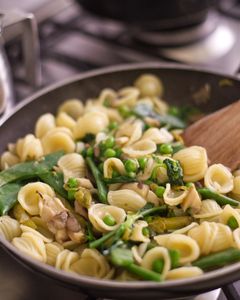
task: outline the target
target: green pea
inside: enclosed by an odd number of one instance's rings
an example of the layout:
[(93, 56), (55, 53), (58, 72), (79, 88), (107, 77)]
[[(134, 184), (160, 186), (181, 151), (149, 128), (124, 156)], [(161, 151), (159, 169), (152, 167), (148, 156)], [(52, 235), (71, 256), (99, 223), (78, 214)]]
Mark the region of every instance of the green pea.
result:
[(180, 251), (178, 250), (172, 249), (170, 249), (168, 250), (171, 261), (171, 268), (175, 268), (179, 267), (179, 262), (181, 255), (180, 256)]
[(122, 117), (126, 118), (130, 116), (132, 113), (128, 106), (124, 105), (123, 105), (119, 107), (118, 110)]
[(161, 186), (158, 186), (155, 190), (155, 195), (156, 193), (157, 197), (162, 198), (165, 191), (165, 187)]
[(118, 123), (114, 121), (110, 123), (108, 127), (110, 130), (113, 130), (118, 128)]
[(111, 148), (113, 148), (115, 144), (115, 140), (114, 137), (111, 136), (107, 138), (104, 142), (105, 147), (106, 149)]
[(171, 154), (173, 153), (173, 149), (171, 145), (169, 144), (161, 144), (159, 148), (160, 153), (163, 154)]
[(148, 159), (146, 157), (142, 157), (138, 159), (139, 166), (141, 170), (144, 170), (147, 164)]
[(88, 157), (92, 157), (94, 154), (94, 152), (93, 147), (90, 146), (87, 150), (86, 154)]
[(156, 259), (155, 261), (154, 259), (152, 266), (152, 270), (156, 272), (161, 274), (163, 272), (164, 264), (164, 260), (162, 259)]
[(119, 173), (115, 170), (113, 170), (112, 173), (112, 178), (118, 177), (119, 175)]
[(68, 190), (68, 200), (73, 201), (75, 200), (75, 196), (76, 190), (75, 189), (72, 189)]
[(136, 160), (130, 159), (129, 159), (125, 161), (124, 164), (125, 168), (128, 173), (132, 172), (136, 172), (138, 168), (138, 164)]
[(190, 188), (191, 187), (194, 185), (192, 182), (188, 182), (187, 184), (186, 182), (186, 187)]
[(103, 221), (106, 225), (111, 226), (117, 225), (116, 224), (116, 222), (113, 216), (109, 214), (108, 214), (104, 216)]
[(105, 150), (104, 153), (104, 157), (107, 158), (115, 157), (116, 155), (116, 151), (113, 149), (109, 148)]
[(76, 188), (78, 186), (78, 182), (76, 178), (69, 178), (67, 182), (67, 184), (69, 187), (70, 188)]
[(98, 170), (99, 169), (102, 174), (103, 172), (104, 163), (100, 163), (98, 166)]
[(136, 173), (134, 172), (129, 172), (128, 175), (128, 177), (133, 178), (137, 177), (136, 176)]
[(117, 158), (121, 158), (120, 157), (122, 153), (122, 150), (119, 148), (115, 148), (116, 156)]
[(227, 224), (232, 230), (233, 230), (237, 229), (239, 226), (237, 221), (235, 217), (233, 216), (232, 216), (228, 219)]
[(149, 228), (148, 227), (144, 227), (143, 226), (142, 233), (144, 236), (149, 237), (150, 233)]

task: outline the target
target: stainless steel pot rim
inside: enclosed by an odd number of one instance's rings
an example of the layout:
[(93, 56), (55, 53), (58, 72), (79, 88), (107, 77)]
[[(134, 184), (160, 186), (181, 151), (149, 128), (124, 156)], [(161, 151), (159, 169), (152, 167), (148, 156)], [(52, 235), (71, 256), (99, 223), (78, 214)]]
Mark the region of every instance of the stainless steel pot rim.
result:
[[(45, 274), (58, 279), (64, 282), (73, 283), (74, 285), (103, 288), (115, 288), (117, 289), (126, 288), (130, 290), (139, 289), (157, 289), (168, 290), (173, 288), (177, 290), (178, 288), (182, 290), (182, 286), (195, 286), (198, 290), (198, 283), (200, 286), (203, 282), (210, 288), (208, 289), (217, 288), (221, 283), (223, 278), (230, 277), (229, 282), (235, 280), (240, 277), (236, 274), (240, 272), (240, 262), (223, 268), (205, 273), (199, 277), (167, 281), (159, 283), (146, 281), (122, 282), (117, 281), (100, 279), (79, 275), (75, 275), (74, 273), (62, 271), (43, 263), (39, 262), (31, 257), (27, 257), (24, 253), (20, 253), (12, 244), (0, 236), (0, 244), (14, 256), (20, 259), (26, 265), (31, 266), (35, 269), (40, 269)], [(205, 68), (201, 69), (184, 65), (154, 62), (149, 62), (147, 63), (140, 63), (128, 64), (104, 68), (76, 75), (70, 78), (57, 83), (53, 84), (48, 87), (43, 89), (24, 100), (13, 109), (10, 114), (0, 121), (0, 126), (22, 108), (36, 99), (41, 96), (65, 85), (92, 77), (99, 76), (106, 74), (130, 70), (143, 71), (149, 69), (176, 69), (186, 71), (193, 71), (220, 76), (220, 77), (234, 80), (238, 80), (237, 77), (222, 73), (209, 70)]]

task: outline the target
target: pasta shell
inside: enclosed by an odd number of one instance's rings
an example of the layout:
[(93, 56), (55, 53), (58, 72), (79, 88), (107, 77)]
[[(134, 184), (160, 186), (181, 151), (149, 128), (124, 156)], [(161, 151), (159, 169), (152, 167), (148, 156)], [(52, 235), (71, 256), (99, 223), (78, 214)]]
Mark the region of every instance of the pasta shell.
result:
[(188, 195), (188, 190), (174, 190), (172, 189), (170, 184), (168, 182), (166, 185), (165, 193), (164, 191), (163, 198), (165, 203), (170, 206), (174, 206), (178, 205), (183, 202), (184, 198)]
[(201, 199), (195, 187), (195, 185), (192, 185), (189, 189), (189, 191), (187, 195), (183, 201), (181, 205), (182, 209), (185, 211), (189, 208), (191, 208), (193, 212), (196, 212), (200, 210), (202, 205)]
[(75, 252), (65, 249), (63, 250), (57, 254), (55, 266), (58, 270), (59, 269), (66, 271), (71, 271), (71, 265), (75, 263), (79, 258), (79, 255)]
[(174, 269), (169, 271), (166, 276), (166, 280), (174, 280), (186, 278), (190, 278), (199, 276), (203, 274), (203, 272), (200, 268), (196, 267), (192, 267), (190, 266), (188, 267), (182, 267)]
[(18, 221), (8, 216), (1, 216), (0, 219), (0, 235), (1, 235), (6, 239), (9, 241), (10, 241), (15, 237), (17, 237), (21, 235), (21, 230), (20, 225)]
[(124, 175), (126, 174), (126, 171), (123, 163), (120, 159), (116, 158), (109, 158), (104, 161), (103, 169), (103, 173), (105, 178), (112, 178), (112, 174), (115, 169), (119, 174)]
[(126, 189), (123, 190), (111, 191), (108, 192), (108, 203), (114, 206), (120, 207), (126, 211), (133, 211), (133, 212), (137, 211), (146, 205), (146, 200), (137, 193), (134, 191)]
[(135, 158), (137, 158), (151, 154), (155, 152), (157, 148), (155, 143), (153, 141), (145, 139), (146, 140), (141, 140), (135, 143), (130, 146), (124, 147), (122, 149), (123, 153), (124, 153), (130, 157)]
[(197, 214), (192, 215), (197, 219), (201, 219), (214, 217), (221, 214), (222, 210), (220, 206), (216, 201), (208, 199), (201, 201), (201, 204), (202, 202), (201, 208), (197, 213)]
[(134, 87), (127, 87), (120, 89), (118, 92), (118, 96), (116, 100), (113, 104), (117, 107), (124, 105), (130, 106), (131, 107), (135, 105), (138, 97), (140, 93), (138, 89)]
[(149, 129), (145, 131), (141, 139), (141, 140), (148, 139), (153, 141), (154, 143), (159, 144), (165, 143), (169, 143), (173, 141), (173, 137), (171, 133), (165, 128), (157, 129), (159, 128), (149, 128)]
[(38, 139), (33, 135), (31, 134), (27, 134), (23, 139), (19, 139), (16, 146), (16, 151), (21, 161), (32, 160), (36, 160), (43, 156), (43, 148), (40, 140)]
[(206, 170), (207, 172), (208, 163), (207, 154), (205, 148), (198, 146), (191, 146), (193, 147), (188, 147), (183, 149), (179, 151), (173, 155), (173, 159), (178, 160), (180, 163), (183, 169), (184, 177), (184, 181), (191, 182), (195, 182), (202, 179), (204, 177)]
[(130, 119), (124, 122), (120, 127), (116, 133), (116, 139), (120, 140), (118, 139), (126, 137), (129, 139), (126, 141), (126, 145), (130, 145), (137, 141), (141, 138), (142, 134), (143, 124), (141, 120), (136, 120), (132, 118), (130, 118)]
[(35, 235), (42, 239), (45, 243), (49, 243), (53, 241), (52, 239), (45, 236), (36, 230), (35, 230), (32, 228), (28, 226), (22, 225), (20, 225), (21, 230), (23, 233), (26, 232), (31, 232)]
[(230, 192), (233, 188), (233, 177), (231, 173), (226, 167), (221, 164), (214, 164), (207, 169), (204, 179), (205, 186), (210, 189), (216, 192), (221, 193), (226, 193)]
[(151, 270), (152, 270), (152, 266), (154, 261), (158, 259), (163, 259), (164, 261), (164, 265), (162, 273), (162, 278), (164, 279), (166, 276), (171, 267), (171, 263), (170, 259), (169, 254), (166, 248), (162, 247), (155, 247), (145, 253), (144, 257), (143, 257), (141, 265), (145, 268)]
[(231, 192), (232, 197), (238, 200), (240, 200), (240, 175), (239, 175), (233, 178), (233, 188)]
[(224, 224), (227, 224), (230, 217), (234, 217), (237, 222), (239, 227), (240, 227), (240, 216), (239, 212), (228, 204), (227, 204), (221, 212), (220, 217), (220, 222)]
[(56, 242), (52, 242), (54, 243), (48, 243), (45, 245), (46, 249), (47, 259), (46, 263), (50, 265), (55, 266), (56, 262), (56, 259), (59, 253), (64, 249), (61, 245)]
[(146, 242), (144, 243), (150, 242), (150, 239), (143, 234), (143, 228), (144, 228), (148, 227), (148, 223), (146, 221), (138, 220), (138, 221), (134, 223), (132, 231), (130, 236), (130, 240), (140, 242)]
[(61, 127), (65, 127), (71, 130), (75, 127), (76, 123), (76, 121), (70, 116), (66, 113), (65, 112), (61, 112), (57, 115), (56, 120), (56, 125)]
[(156, 242), (160, 245), (165, 247), (169, 249), (174, 249), (179, 251), (180, 253), (180, 261), (179, 259), (180, 264), (186, 264), (191, 262), (195, 260), (199, 257), (200, 253), (200, 250), (198, 245), (196, 241), (190, 237), (183, 234), (178, 234), (172, 233), (174, 234), (160, 235), (154, 237), (154, 238)]
[(83, 138), (86, 134), (92, 134), (96, 135), (98, 133), (102, 131), (108, 126), (109, 122), (109, 120), (106, 114), (105, 114), (101, 112), (93, 111), (85, 114), (77, 120), (76, 126), (73, 129), (74, 139), (79, 139)]
[(52, 114), (48, 113), (46, 113), (39, 117), (36, 123), (35, 128), (35, 134), (38, 139), (42, 138), (47, 132), (56, 127), (55, 122), (55, 118)]
[(58, 113), (64, 112), (66, 113), (75, 120), (76, 120), (84, 113), (84, 109), (83, 104), (79, 99), (70, 99), (63, 102), (62, 105), (59, 106)]
[[(102, 204), (93, 204), (88, 211), (88, 216), (90, 221), (94, 227), (94, 228), (100, 232), (106, 232), (111, 231), (119, 227), (119, 225), (123, 223), (125, 221), (126, 215), (125, 211), (121, 208), (115, 206)], [(116, 224), (112, 226), (110, 226), (104, 223), (103, 218), (107, 215), (111, 215), (115, 220)]]
[(50, 196), (52, 198), (55, 194), (51, 187), (48, 185), (44, 183), (40, 182), (35, 182), (33, 183), (29, 183), (24, 186), (19, 190), (18, 197), (18, 201), (25, 210), (25, 211), (31, 215), (39, 215), (40, 212), (39, 207), (39, 202), (41, 198), (40, 194), (46, 194)]
[(86, 166), (83, 158), (82, 155), (81, 155), (77, 153), (68, 153), (70, 154), (63, 155), (58, 161), (58, 165), (61, 171), (63, 172), (64, 176), (64, 180), (65, 184), (67, 182), (69, 178), (78, 178), (85, 177)]
[(9, 151), (5, 151), (1, 156), (1, 169), (3, 170), (7, 169), (12, 166), (20, 162), (19, 157), (14, 154)]

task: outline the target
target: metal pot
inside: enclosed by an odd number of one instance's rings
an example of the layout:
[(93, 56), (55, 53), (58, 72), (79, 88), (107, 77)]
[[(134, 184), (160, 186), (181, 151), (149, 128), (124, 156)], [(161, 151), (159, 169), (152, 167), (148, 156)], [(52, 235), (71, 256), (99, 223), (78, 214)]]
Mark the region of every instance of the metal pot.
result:
[[(144, 64), (121, 66), (86, 73), (44, 89), (26, 100), (15, 108), (10, 116), (1, 121), (0, 132), (1, 139), (0, 152), (4, 151), (7, 144), (30, 132), (39, 116), (47, 112), (55, 112), (60, 103), (69, 98), (76, 98), (85, 99), (98, 95), (101, 89), (108, 87), (116, 89), (131, 84), (142, 73), (154, 73), (162, 79), (165, 89), (164, 98), (171, 103), (178, 104), (192, 104), (198, 106), (202, 111), (211, 112), (238, 99), (240, 95), (240, 80), (233, 76), (209, 72), (189, 67), (182, 67), (178, 65), (164, 65), (157, 63), (146, 63)], [(182, 299), (214, 289), (240, 279), (240, 262), (223, 268), (206, 273), (199, 277), (159, 283), (151, 282), (120, 282), (87, 277), (64, 272), (30, 258), (17, 250), (12, 244), (0, 237), (0, 244), (6, 251), (23, 265), (36, 272), (54, 280), (70, 289), (82, 291), (90, 296), (117, 299)]]

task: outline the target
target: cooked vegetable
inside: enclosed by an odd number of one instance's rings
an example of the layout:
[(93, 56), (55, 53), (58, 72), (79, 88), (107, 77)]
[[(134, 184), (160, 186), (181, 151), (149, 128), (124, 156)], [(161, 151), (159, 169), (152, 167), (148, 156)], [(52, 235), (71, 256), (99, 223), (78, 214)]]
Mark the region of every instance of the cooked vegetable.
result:
[(63, 151), (59, 151), (59, 152), (52, 153), (43, 157), (43, 158), (38, 161), (31, 161), (17, 164), (8, 169), (1, 172), (0, 173), (0, 187), (8, 183), (22, 180), (34, 178), (38, 177), (43, 174), (48, 173), (57, 163), (59, 159), (64, 153)]
[(166, 166), (167, 166), (167, 173), (169, 180), (172, 185), (184, 185), (183, 178), (183, 171), (181, 166), (179, 162), (175, 160), (170, 159), (166, 159), (163, 161)]
[(239, 206), (240, 204), (240, 202), (229, 197), (218, 193), (214, 192), (207, 188), (199, 188), (201, 189), (197, 189), (197, 190), (204, 200), (205, 199), (211, 199), (216, 201), (219, 205), (223, 206), (228, 204), (234, 206)]
[(99, 170), (95, 164), (92, 158), (88, 157), (87, 156), (86, 161), (93, 175), (97, 185), (99, 198), (102, 203), (107, 204), (107, 188), (102, 178), (102, 176)]
[(150, 117), (159, 121), (160, 121), (161, 125), (167, 125), (171, 128), (177, 128), (181, 129), (186, 127), (186, 124), (180, 119), (179, 118), (172, 115), (160, 115), (155, 112), (150, 105), (149, 105), (145, 103), (140, 103), (135, 106), (133, 111), (135, 114), (137, 116), (141, 118), (148, 117)]
[(184, 227), (190, 224), (193, 220), (191, 217), (187, 216), (173, 217), (168, 218), (166, 217), (153, 216), (146, 218), (147, 223), (148, 221), (149, 226), (154, 232), (158, 233), (162, 233), (176, 230)]
[(14, 205), (17, 201), (17, 195), (20, 189), (23, 185), (24, 184), (16, 183), (9, 183), (2, 186), (0, 188), (0, 215), (3, 215), (8, 213), (8, 212)]
[(204, 270), (205, 270), (222, 267), (228, 264), (238, 261), (240, 261), (240, 251), (239, 249), (231, 248), (227, 249), (227, 250), (208, 255), (197, 260), (192, 263), (193, 266), (196, 266)]
[(62, 197), (66, 199), (70, 200), (72, 199), (69, 199), (67, 191), (63, 188), (64, 182), (63, 173), (57, 172), (52, 172), (50, 171), (39, 175), (39, 178), (45, 183), (51, 186), (55, 191), (58, 194)]
[(137, 180), (137, 178), (136, 177), (120, 176), (115, 176), (117, 177), (109, 178), (105, 178), (103, 179), (106, 184), (121, 183), (127, 183), (136, 182)]
[(171, 266), (172, 270), (174, 268), (176, 268), (180, 266), (179, 260), (180, 262), (180, 251), (174, 249), (170, 249), (168, 250), (171, 261)]

